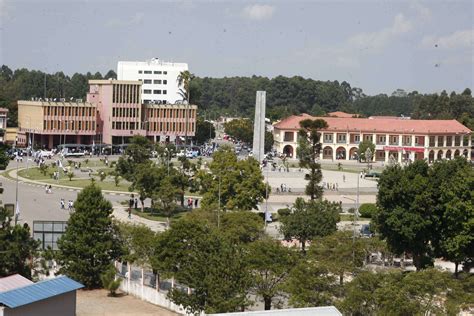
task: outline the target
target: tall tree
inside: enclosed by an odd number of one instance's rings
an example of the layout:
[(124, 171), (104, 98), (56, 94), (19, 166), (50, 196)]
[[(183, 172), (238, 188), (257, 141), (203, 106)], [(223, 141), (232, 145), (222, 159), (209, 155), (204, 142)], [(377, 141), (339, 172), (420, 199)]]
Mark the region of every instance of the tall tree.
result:
[(339, 285), (343, 285), (345, 273), (354, 272), (363, 265), (366, 254), (363, 243), (359, 238), (354, 241), (351, 232), (343, 231), (338, 231), (330, 235), (314, 239), (310, 247), (309, 253), (310, 257), (315, 259), (318, 262), (325, 265), (328, 269), (331, 272), (339, 277)]
[(38, 252), (39, 242), (33, 239), (30, 235), (30, 230), (27, 224), (21, 225), (12, 225), (8, 212), (4, 208), (0, 208), (0, 277), (8, 276), (17, 273), (27, 278), (32, 279), (32, 259), (38, 256)]
[(100, 275), (108, 269), (113, 260), (118, 259), (124, 252), (118, 236), (117, 228), (113, 225), (111, 217), (112, 209), (111, 203), (104, 198), (99, 187), (94, 184), (91, 184), (83, 189), (78, 195), (74, 204), (75, 212), (70, 216), (65, 234), (59, 239), (58, 244), (59, 251), (58, 256), (58, 261), (61, 267), (60, 272), (67, 275), (84, 284), (86, 288), (96, 288), (101, 286)]
[(302, 198), (297, 198), (291, 209), (291, 214), (281, 217), (281, 223), (280, 230), (286, 240), (297, 239), (301, 244), (303, 254), (306, 252), (306, 243), (317, 237), (321, 237), (329, 235), (335, 232), (338, 229), (336, 225), (340, 218), (339, 214), (341, 210), (340, 204), (326, 201), (317, 201), (311, 200), (307, 202)]
[(283, 294), (284, 286), (290, 272), (297, 261), (294, 251), (286, 247), (282, 246), (280, 242), (269, 238), (265, 238), (249, 244), (249, 265), (253, 278), (253, 284), (252, 289), (255, 294), (264, 300), (264, 310), (270, 310), (272, 306), (273, 301)]
[(259, 164), (255, 159), (251, 158), (244, 160), (237, 160), (235, 153), (229, 146), (223, 146), (218, 151), (213, 154), (213, 160), (209, 166), (210, 172), (201, 171), (198, 175), (198, 178), (203, 196), (202, 203), (203, 207), (211, 207), (217, 209), (220, 200), (222, 210), (251, 210), (257, 208), (258, 203), (262, 201), (266, 191), (262, 173)]
[(230, 121), (225, 123), (224, 124), (224, 132), (233, 138), (246, 143), (251, 143), (253, 140), (253, 124), (251, 120), (247, 119), (234, 119)]
[(300, 167), (309, 169), (309, 174), (304, 175), (308, 183), (305, 190), (306, 194), (310, 196), (311, 200), (320, 199), (323, 194), (323, 188), (319, 184), (322, 179), (321, 167), (318, 161), (321, 149), (320, 139), (321, 135), (320, 130), (328, 127), (327, 122), (321, 119), (314, 120), (306, 119), (300, 122), (299, 140), (298, 138), (299, 146), (298, 156), (300, 160)]
[(167, 294), (174, 303), (183, 305), (188, 312), (197, 315), (203, 311), (207, 313), (229, 312), (235, 311), (248, 305), (247, 293), (251, 284), (251, 280), (245, 257), (245, 252), (239, 244), (235, 245), (228, 240), (216, 229), (211, 226), (205, 221), (196, 218), (188, 217), (171, 224), (171, 228), (160, 235), (157, 243), (156, 258), (154, 268), (165, 275), (172, 276), (179, 282), (188, 286), (193, 289), (189, 294), (175, 288)]

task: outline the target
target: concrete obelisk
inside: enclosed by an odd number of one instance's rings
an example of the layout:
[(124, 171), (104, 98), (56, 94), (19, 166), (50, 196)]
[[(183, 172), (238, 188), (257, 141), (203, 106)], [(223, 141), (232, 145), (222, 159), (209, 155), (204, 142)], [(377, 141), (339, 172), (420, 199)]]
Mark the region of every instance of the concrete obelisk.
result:
[(265, 127), (265, 118), (266, 96), (266, 91), (256, 91), (256, 101), (255, 116), (254, 125), (253, 148), (253, 154), (255, 159), (261, 163), (264, 158), (264, 149)]

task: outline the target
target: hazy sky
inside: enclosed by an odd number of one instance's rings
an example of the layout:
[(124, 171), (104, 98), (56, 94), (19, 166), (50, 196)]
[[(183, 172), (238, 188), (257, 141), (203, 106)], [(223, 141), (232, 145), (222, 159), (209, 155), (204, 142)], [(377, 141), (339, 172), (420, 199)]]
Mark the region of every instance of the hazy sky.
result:
[(361, 87), (367, 94), (390, 93), (398, 88), (422, 92), (461, 91), (466, 87), (473, 88), (474, 42), (474, 1), (360, 1), (356, 0), (334, 1), (158, 1), (56, 0), (0, 0), (0, 63), (13, 68), (25, 67), (50, 72), (63, 71), (67, 74), (115, 70), (118, 60), (143, 60), (156, 57), (169, 61), (188, 62), (191, 71), (199, 76), (222, 77), (259, 75), (273, 77), (278, 75), (291, 76), (298, 75), (319, 80), (332, 80), (347, 81), (353, 86)]

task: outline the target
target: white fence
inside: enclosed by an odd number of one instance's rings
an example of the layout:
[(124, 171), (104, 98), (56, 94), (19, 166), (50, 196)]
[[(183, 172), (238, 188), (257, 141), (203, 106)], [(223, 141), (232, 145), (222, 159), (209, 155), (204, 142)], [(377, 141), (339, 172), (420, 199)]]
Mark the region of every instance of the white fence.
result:
[[(167, 298), (167, 289), (172, 288), (176, 286), (173, 281), (156, 282), (156, 276), (141, 268), (133, 267), (129, 265), (123, 264), (120, 262), (115, 262), (115, 266), (119, 272), (119, 276), (123, 278), (123, 280), (120, 286), (120, 290), (148, 302), (165, 308), (178, 313), (188, 315), (183, 307), (175, 304)], [(184, 286), (180, 288), (184, 290)]]

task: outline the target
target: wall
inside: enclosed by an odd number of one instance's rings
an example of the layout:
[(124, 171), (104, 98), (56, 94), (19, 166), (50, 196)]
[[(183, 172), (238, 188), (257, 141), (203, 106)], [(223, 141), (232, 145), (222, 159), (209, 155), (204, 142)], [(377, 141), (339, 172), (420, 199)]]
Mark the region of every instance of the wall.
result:
[(4, 308), (4, 316), (50, 316), (54, 315), (69, 316), (76, 316), (76, 291), (72, 291), (61, 295), (58, 295), (47, 299), (39, 301), (13, 309), (9, 308)]

